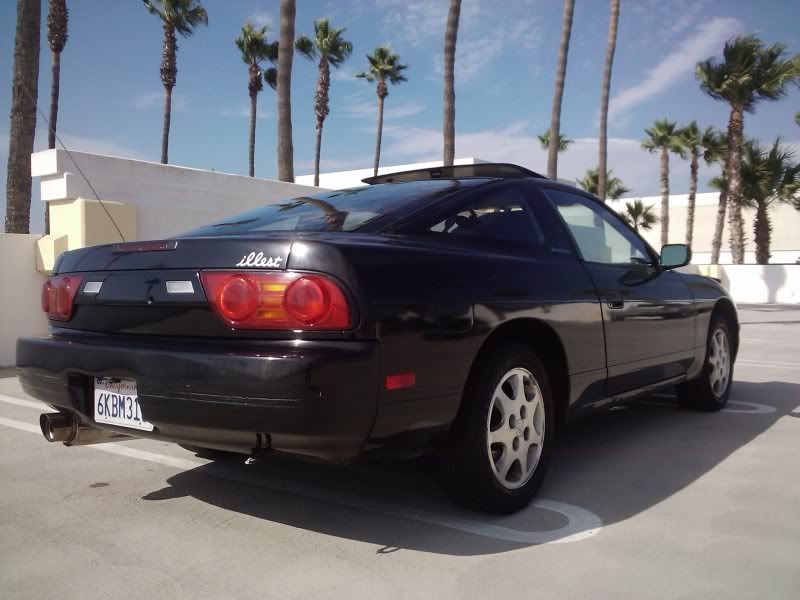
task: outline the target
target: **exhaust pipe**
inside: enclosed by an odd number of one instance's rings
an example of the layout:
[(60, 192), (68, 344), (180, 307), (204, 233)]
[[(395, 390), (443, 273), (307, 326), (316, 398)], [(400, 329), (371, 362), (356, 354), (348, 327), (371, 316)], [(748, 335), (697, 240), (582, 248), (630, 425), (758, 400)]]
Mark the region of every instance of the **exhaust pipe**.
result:
[(63, 413), (45, 413), (40, 415), (40, 428), (46, 440), (50, 442), (62, 442), (69, 447), (117, 441), (129, 438), (129, 436), (104, 430), (81, 423), (78, 419), (71, 415)]

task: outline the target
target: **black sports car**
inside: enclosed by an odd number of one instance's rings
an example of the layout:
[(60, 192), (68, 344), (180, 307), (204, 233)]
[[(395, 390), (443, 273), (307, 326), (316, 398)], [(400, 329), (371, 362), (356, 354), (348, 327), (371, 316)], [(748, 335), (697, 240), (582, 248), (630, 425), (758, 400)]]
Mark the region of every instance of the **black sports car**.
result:
[(366, 179), (367, 187), (321, 193), (269, 205), (169, 240), (106, 245), (65, 252), (43, 290), (42, 303), (51, 323), (49, 337), (18, 339), (17, 362), (23, 389), (58, 410), (40, 418), (45, 437), (69, 446), (107, 441), (122, 434), (173, 441), (194, 448), (237, 452), (253, 457), (274, 451), (339, 462), (377, 454), (410, 455), (436, 450), (446, 490), (458, 501), (487, 510), (509, 512), (526, 505), (542, 482), (557, 430), (572, 418), (663, 388), (676, 386), (681, 401), (704, 410), (723, 408), (730, 393), (739, 329), (735, 306), (717, 280), (672, 270), (690, 261), (686, 245), (665, 245), (660, 256), (611, 210), (588, 193), (508, 164), (478, 164), (398, 173)]

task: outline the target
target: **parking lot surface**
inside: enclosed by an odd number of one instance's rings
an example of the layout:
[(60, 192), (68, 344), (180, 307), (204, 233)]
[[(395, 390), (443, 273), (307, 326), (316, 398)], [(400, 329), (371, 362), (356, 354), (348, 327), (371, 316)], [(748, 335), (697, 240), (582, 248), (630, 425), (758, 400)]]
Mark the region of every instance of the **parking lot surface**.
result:
[(37, 427), (41, 405), (23, 394), (11, 369), (0, 373), (0, 597), (5, 598), (345, 598), (800, 598), (800, 332), (800, 309), (783, 306), (740, 307), (742, 341), (729, 408), (717, 414), (696, 413), (679, 408), (670, 394), (657, 395), (574, 424), (562, 435), (539, 499), (526, 510), (503, 518), (460, 510), (443, 497), (428, 459), (331, 467), (270, 458), (247, 466), (239, 458), (211, 461), (171, 444), (139, 440), (75, 448), (46, 443)]

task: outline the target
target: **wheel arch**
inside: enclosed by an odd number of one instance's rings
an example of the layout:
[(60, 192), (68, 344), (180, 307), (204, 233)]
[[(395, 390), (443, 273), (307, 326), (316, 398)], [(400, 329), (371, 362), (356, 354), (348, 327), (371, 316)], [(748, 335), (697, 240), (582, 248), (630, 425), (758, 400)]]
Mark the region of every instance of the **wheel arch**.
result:
[(569, 403), (570, 384), (567, 355), (560, 337), (551, 325), (540, 319), (524, 317), (508, 321), (495, 328), (483, 342), (472, 362), (467, 379), (468, 386), (476, 371), (476, 367), (484, 357), (498, 347), (511, 343), (515, 343), (528, 347), (542, 361), (549, 377), (556, 408), (556, 422), (557, 428), (565, 422)]
[(724, 318), (731, 326), (731, 335), (733, 336), (734, 354), (734, 360), (738, 353), (739, 343), (739, 332), (740, 328), (736, 309), (731, 299), (727, 297), (722, 297), (718, 299), (713, 308), (709, 324), (709, 328), (716, 318)]

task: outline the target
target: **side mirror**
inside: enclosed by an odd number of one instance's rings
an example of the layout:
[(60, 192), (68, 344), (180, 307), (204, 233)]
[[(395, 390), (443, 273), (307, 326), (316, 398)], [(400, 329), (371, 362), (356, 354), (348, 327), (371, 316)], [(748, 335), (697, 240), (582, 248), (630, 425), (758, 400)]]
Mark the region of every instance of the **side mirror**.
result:
[(684, 244), (668, 244), (661, 247), (660, 264), (663, 269), (672, 269), (684, 266), (690, 263), (692, 257), (692, 253), (690, 247)]

